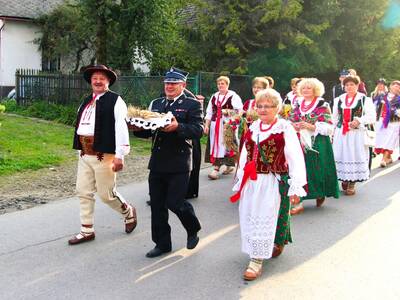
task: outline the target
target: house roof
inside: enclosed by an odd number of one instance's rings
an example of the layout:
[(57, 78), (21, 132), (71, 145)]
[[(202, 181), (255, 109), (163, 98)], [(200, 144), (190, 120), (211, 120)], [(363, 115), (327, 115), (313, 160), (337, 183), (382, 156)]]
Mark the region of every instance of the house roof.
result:
[(0, 0), (0, 17), (4, 17), (26, 19), (33, 19), (38, 17), (49, 12), (59, 5), (65, 1), (63, 0)]

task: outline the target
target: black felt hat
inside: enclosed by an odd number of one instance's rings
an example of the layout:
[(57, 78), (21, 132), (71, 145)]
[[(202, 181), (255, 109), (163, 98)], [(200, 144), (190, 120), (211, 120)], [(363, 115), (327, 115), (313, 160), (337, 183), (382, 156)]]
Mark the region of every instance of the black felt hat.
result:
[(116, 81), (117, 77), (116, 73), (106, 66), (104, 65), (91, 65), (93, 66), (88, 66), (84, 71), (83, 75), (85, 80), (90, 84), (91, 82), (91, 78), (94, 72), (103, 72), (108, 77), (110, 82), (109, 85), (110, 86)]

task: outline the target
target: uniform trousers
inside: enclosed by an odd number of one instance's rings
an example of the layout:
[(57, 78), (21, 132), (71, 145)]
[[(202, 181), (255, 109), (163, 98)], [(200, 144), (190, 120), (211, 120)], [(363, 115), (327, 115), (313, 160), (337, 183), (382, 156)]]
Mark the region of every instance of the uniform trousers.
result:
[(186, 229), (188, 236), (196, 234), (201, 228), (199, 221), (196, 216), (193, 207), (185, 198), (188, 186), (189, 178), (189, 172), (175, 173), (167, 173), (150, 171), (149, 178), (149, 187), (151, 203), (151, 215), (152, 239), (158, 248), (165, 251), (170, 251), (172, 247), (171, 242), (171, 229), (168, 223), (168, 209), (177, 215), (183, 226)]
[[(79, 157), (78, 165), (76, 191), (80, 202), (80, 219), (82, 225), (93, 225), (94, 223), (94, 214), (95, 200), (94, 195), (96, 191), (102, 201), (116, 211), (125, 217), (127, 217), (129, 213), (128, 205), (126, 201), (116, 190), (116, 174), (112, 169), (112, 163), (114, 158), (114, 154), (104, 154), (103, 160), (99, 160), (96, 155), (84, 155)], [(82, 226), (80, 231), (87, 233), (93, 232), (94, 230), (93, 226), (91, 228), (87, 226)]]
[(190, 176), (186, 198), (189, 199), (193, 198), (197, 198), (199, 193), (199, 176), (201, 165), (201, 146), (200, 139), (194, 139), (192, 140), (193, 148), (192, 156), (193, 158), (193, 168), (191, 172), (190, 171)]

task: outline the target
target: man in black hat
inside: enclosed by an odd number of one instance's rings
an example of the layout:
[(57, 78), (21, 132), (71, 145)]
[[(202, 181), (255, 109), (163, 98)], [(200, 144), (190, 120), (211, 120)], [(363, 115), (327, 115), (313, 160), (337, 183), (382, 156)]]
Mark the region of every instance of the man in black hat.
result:
[(332, 110), (333, 104), (333, 100), (341, 95), (345, 93), (343, 82), (343, 81), (346, 77), (350, 75), (349, 71), (344, 69), (345, 70), (340, 71), (339, 76), (340, 83), (339, 83), (333, 87), (332, 91), (333, 97), (331, 102), (329, 103)]
[(201, 138), (203, 130), (202, 111), (200, 103), (196, 100), (185, 95), (184, 91), (188, 73), (172, 67), (166, 74), (164, 81), (164, 88), (165, 96), (153, 100), (150, 105), (150, 110), (161, 113), (171, 112), (174, 117), (171, 123), (163, 128), (153, 131), (134, 128), (135, 136), (146, 138), (152, 136), (153, 144), (149, 165), (150, 172), (149, 177), (149, 186), (151, 206), (152, 239), (156, 246), (145, 255), (149, 257), (156, 257), (171, 251), (172, 247), (171, 240), (171, 229), (168, 223), (168, 209), (176, 214), (187, 232), (187, 248), (192, 249), (196, 247), (199, 241), (198, 232), (201, 226), (192, 206), (185, 198), (188, 189), (189, 177), (192, 167), (192, 140)]
[(117, 77), (112, 70), (103, 65), (97, 65), (86, 68), (83, 75), (85, 80), (92, 86), (92, 94), (85, 98), (78, 111), (74, 137), (73, 148), (79, 150), (79, 157), (76, 188), (80, 203), (81, 232), (68, 241), (71, 246), (95, 239), (94, 226), (94, 210), (95, 202), (94, 193), (96, 192), (102, 201), (121, 214), (124, 219), (126, 233), (132, 233), (137, 223), (135, 208), (129, 204), (125, 200), (116, 190), (116, 172), (123, 169), (124, 162), (123, 157), (130, 152), (128, 128), (125, 119), (127, 112), (126, 104), (119, 95), (108, 89), (116, 81)]

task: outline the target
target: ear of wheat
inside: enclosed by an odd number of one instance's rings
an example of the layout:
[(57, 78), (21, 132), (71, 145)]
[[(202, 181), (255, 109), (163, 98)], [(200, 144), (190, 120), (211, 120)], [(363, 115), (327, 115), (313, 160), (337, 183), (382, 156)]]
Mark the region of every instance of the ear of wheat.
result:
[(140, 118), (145, 119), (156, 118), (160, 118), (165, 114), (156, 113), (158, 112), (153, 112), (148, 110), (144, 110), (130, 105), (128, 108), (127, 116), (130, 118)]

